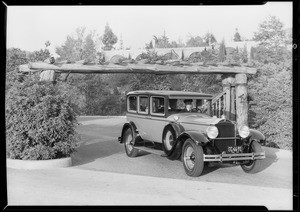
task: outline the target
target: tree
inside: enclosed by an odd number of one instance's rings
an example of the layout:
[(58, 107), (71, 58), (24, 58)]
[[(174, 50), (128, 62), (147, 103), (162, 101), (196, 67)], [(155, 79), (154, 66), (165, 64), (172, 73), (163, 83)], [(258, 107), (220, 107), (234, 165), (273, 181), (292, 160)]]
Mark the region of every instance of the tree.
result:
[(164, 33), (161, 37), (153, 36), (153, 37), (155, 41), (155, 48), (170, 48), (171, 46), (170, 42), (169, 44), (169, 39), (166, 35), (165, 30)]
[(225, 42), (223, 39), (219, 47), (218, 60), (220, 62), (224, 62), (226, 58), (226, 51)]
[(186, 45), (188, 47), (200, 47), (207, 46), (207, 43), (203, 42), (203, 39), (199, 36), (193, 37), (191, 36), (187, 42)]
[(261, 23), (259, 26), (258, 32), (255, 32), (255, 37), (256, 41), (259, 41), (259, 46), (252, 50), (251, 57), (258, 71), (256, 75), (249, 78), (249, 92), (250, 100), (249, 115), (250, 113), (249, 122), (250, 126), (259, 130), (266, 136), (267, 142), (270, 146), (273, 143), (283, 149), (292, 149), (293, 144), (292, 107), (292, 54), (291, 50), (286, 48), (285, 43), (286, 36), (284, 36), (283, 25), (280, 20), (273, 16), (271, 16)]
[(208, 32), (209, 33), (206, 33), (203, 39), (207, 45), (211, 45), (217, 43), (217, 41), (214, 35), (213, 34)]
[(82, 52), (82, 58), (80, 59), (83, 59), (87, 61), (95, 61), (96, 59), (97, 52), (96, 51), (95, 44), (92, 38), (92, 34), (90, 34), (86, 36), (85, 41)]
[(237, 42), (242, 41), (241, 38), (240, 34), (238, 33), (238, 29), (236, 29), (236, 33), (234, 35), (234, 42)]
[(276, 51), (279, 47), (284, 47), (286, 37), (285, 32), (283, 29), (283, 23), (275, 16), (269, 16), (266, 20), (259, 24), (259, 26), (258, 31), (254, 33), (254, 40), (259, 42), (259, 45), (263, 45), (267, 48), (275, 48)]
[(104, 34), (102, 38), (102, 42), (105, 46), (102, 48), (105, 50), (110, 50), (114, 47), (112, 46), (117, 43), (118, 39), (116, 35), (112, 32), (112, 30), (108, 24), (106, 24)]

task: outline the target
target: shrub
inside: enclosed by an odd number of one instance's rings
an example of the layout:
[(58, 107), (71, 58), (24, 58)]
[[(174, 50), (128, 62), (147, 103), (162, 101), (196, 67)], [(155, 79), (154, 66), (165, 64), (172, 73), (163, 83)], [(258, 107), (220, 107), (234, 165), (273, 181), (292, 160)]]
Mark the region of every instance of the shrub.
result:
[(75, 130), (77, 122), (75, 114), (70, 104), (70, 100), (67, 95), (67, 93), (63, 93), (59, 90), (58, 86), (54, 85), (50, 82), (39, 82), (29, 77), (24, 82), (17, 84), (8, 91), (6, 98), (6, 133), (7, 157), (13, 159), (36, 160), (56, 159), (70, 156), (75, 150), (79, 137)]
[(249, 81), (249, 95), (253, 98), (250, 102), (249, 115), (250, 113), (249, 122), (250, 126), (259, 130), (267, 137), (267, 143), (272, 146), (276, 145), (282, 149), (287, 149), (291, 150), (293, 145), (292, 143), (293, 139), (292, 112), (292, 82), (291, 61), (288, 63), (281, 63), (277, 65), (272, 63), (260, 65), (257, 75), (259, 76)]

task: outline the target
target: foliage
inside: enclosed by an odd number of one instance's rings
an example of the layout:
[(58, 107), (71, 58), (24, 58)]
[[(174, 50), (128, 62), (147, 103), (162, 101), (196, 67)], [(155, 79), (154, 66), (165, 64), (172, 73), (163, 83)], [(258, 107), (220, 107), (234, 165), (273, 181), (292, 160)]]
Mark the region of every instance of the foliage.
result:
[(200, 75), (185, 75), (184, 79), (183, 80), (183, 90), (188, 91), (202, 92), (203, 93), (212, 94), (214, 95), (222, 91), (222, 84), (220, 76), (215, 74), (213, 75), (207, 74), (204, 74)]
[(30, 62), (34, 62), (43, 61), (49, 58), (50, 58), (50, 53), (48, 49), (42, 49), (38, 51), (34, 51), (33, 53), (29, 53), (28, 58)]
[(153, 36), (155, 43), (155, 48), (171, 48), (172, 46), (169, 41), (169, 39), (166, 35), (165, 30), (163, 35), (159, 37), (155, 36)]
[(105, 29), (104, 34), (102, 38), (102, 42), (105, 46), (104, 45), (104, 50), (110, 50), (114, 47), (112, 46), (117, 43), (118, 39), (116, 35), (112, 32), (112, 30), (108, 24), (105, 27)]
[(78, 136), (75, 130), (77, 122), (75, 114), (70, 105), (68, 98), (68, 94), (61, 93), (58, 87), (49, 82), (39, 82), (38, 79), (29, 76), (21, 83), (17, 84), (8, 91), (5, 108), (6, 116), (7, 157), (14, 159), (35, 160), (41, 160), (61, 158), (70, 156), (75, 150), (78, 139)]
[(254, 40), (259, 42), (259, 45), (261, 45), (267, 48), (274, 48), (274, 50), (276, 50), (281, 47), (285, 47), (286, 36), (285, 32), (283, 29), (283, 23), (275, 16), (269, 16), (266, 20), (259, 24), (258, 32), (254, 33)]
[(256, 128), (266, 135), (268, 143), (279, 147), (285, 149), (292, 149), (293, 134), (292, 127), (292, 53), (290, 49), (286, 48), (285, 42), (288, 38), (284, 36), (283, 24), (275, 17), (273, 16), (260, 23), (258, 32), (255, 33), (255, 39), (260, 42), (258, 47), (252, 49), (251, 58), (258, 71), (256, 75), (249, 78), (249, 89), (250, 103), (249, 114), (250, 126)]
[(220, 45), (219, 47), (218, 60), (220, 62), (224, 62), (226, 58), (226, 49), (224, 40), (223, 40)]
[(238, 31), (236, 31), (236, 33), (234, 35), (234, 40), (233, 38), (234, 42), (236, 42), (242, 41), (241, 38), (240, 33), (239, 35)]
[(260, 64), (257, 76), (249, 82), (249, 94), (252, 100), (250, 103), (250, 122), (251, 126), (258, 129), (266, 135), (268, 142), (275, 142), (280, 148), (287, 149), (292, 149), (292, 73), (291, 62), (282, 62), (278, 65), (273, 63), (264, 64)]
[(20, 73), (18, 73), (17, 68), (21, 65), (28, 63), (28, 60), (26, 56), (26, 52), (21, 50), (17, 48), (10, 48), (6, 50), (6, 91), (10, 89), (14, 84), (15, 83), (21, 82), (23, 79), (24, 75)]
[(95, 44), (92, 38), (92, 34), (88, 34), (85, 39), (85, 45), (83, 47), (82, 54), (82, 58), (80, 59), (83, 59), (87, 61), (88, 62), (92, 62), (96, 60), (96, 55), (97, 55), (96, 53)]
[(86, 62), (95, 61), (97, 54), (95, 47), (96, 45), (95, 46), (94, 36), (92, 32), (91, 32), (85, 36), (85, 32), (86, 28), (85, 27), (81, 27), (76, 29), (75, 36), (72, 36), (68, 35), (65, 42), (64, 43), (61, 47), (56, 47), (56, 53), (60, 56), (57, 61), (66, 60), (69, 62), (73, 62), (81, 60), (86, 60)]
[(212, 33), (206, 33), (203, 39), (208, 45), (215, 44), (213, 43), (217, 43), (217, 41), (215, 37)]
[(199, 36), (193, 37), (191, 36), (187, 42), (186, 45), (188, 47), (202, 47), (207, 46), (209, 45), (205, 42), (203, 42), (203, 39)]

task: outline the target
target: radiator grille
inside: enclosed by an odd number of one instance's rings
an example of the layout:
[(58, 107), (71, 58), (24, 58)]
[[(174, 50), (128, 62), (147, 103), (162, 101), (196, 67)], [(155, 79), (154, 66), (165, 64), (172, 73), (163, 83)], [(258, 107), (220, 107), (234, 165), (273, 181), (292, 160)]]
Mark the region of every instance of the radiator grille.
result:
[(221, 139), (224, 138), (235, 137), (235, 125), (230, 122), (226, 122), (220, 122), (219, 123), (215, 125), (218, 129), (219, 132), (218, 139), (214, 140), (214, 146), (217, 152), (220, 153), (224, 152), (229, 153), (228, 151), (228, 147), (231, 146), (235, 146), (236, 142), (235, 143), (235, 139)]
[(219, 133), (218, 138), (235, 137), (235, 125), (231, 123), (225, 122), (224, 123), (220, 123), (216, 124), (216, 126), (218, 129)]

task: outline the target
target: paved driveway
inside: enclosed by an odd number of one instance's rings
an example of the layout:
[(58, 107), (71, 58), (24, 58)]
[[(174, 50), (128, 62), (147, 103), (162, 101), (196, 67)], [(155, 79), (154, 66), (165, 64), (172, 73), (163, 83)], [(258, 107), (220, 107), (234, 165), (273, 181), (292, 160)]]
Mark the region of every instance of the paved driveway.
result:
[(181, 161), (171, 161), (167, 159), (153, 154), (143, 153), (137, 158), (130, 158), (126, 156), (124, 146), (118, 143), (117, 139), (125, 119), (121, 118), (79, 118), (81, 125), (77, 129), (81, 136), (81, 144), (77, 151), (72, 157), (74, 166), (69, 168), (42, 170), (26, 170), (8, 169), (8, 195), (9, 205), (262, 205), (270, 209), (292, 209), (292, 152), (264, 147), (267, 157), (264, 161), (264, 170), (256, 174), (245, 174), (239, 166), (224, 166), (206, 167), (202, 176), (195, 178), (186, 176)]

